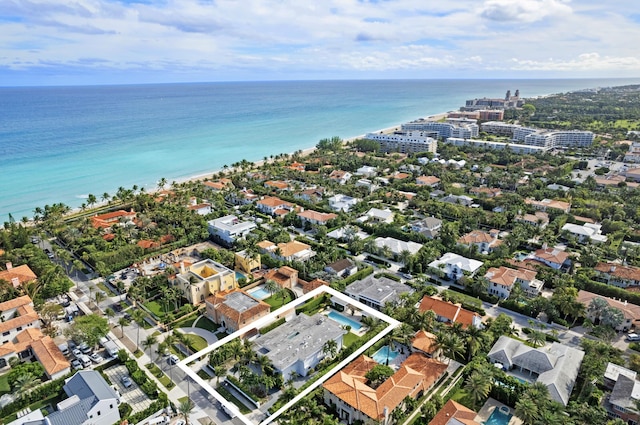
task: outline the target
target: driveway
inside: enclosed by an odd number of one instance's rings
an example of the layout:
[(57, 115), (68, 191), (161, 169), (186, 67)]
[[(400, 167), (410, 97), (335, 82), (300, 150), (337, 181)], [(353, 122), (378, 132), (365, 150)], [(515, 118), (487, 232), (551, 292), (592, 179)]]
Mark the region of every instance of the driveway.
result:
[(133, 408), (132, 412), (135, 413), (145, 409), (151, 405), (152, 401), (139, 387), (132, 379), (132, 384), (129, 388), (125, 388), (121, 381), (122, 376), (129, 376), (127, 368), (123, 365), (118, 365), (104, 370), (105, 375), (109, 378), (113, 385), (121, 396), (121, 401), (129, 404)]
[(194, 334), (199, 336), (205, 339), (209, 345), (215, 344), (218, 340), (215, 334), (205, 329), (200, 328), (196, 327), (187, 327), (183, 328), (178, 328), (177, 330), (185, 334)]

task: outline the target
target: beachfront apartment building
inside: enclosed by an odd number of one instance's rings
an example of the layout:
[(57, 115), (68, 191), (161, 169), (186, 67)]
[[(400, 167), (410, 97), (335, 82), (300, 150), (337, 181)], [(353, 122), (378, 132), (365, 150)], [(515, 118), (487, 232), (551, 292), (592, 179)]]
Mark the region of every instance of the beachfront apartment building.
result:
[(324, 347), (327, 341), (334, 340), (338, 351), (342, 349), (343, 336), (347, 333), (338, 322), (332, 320), (321, 314), (310, 316), (302, 313), (265, 334), (259, 335), (253, 342), (256, 353), (261, 356), (265, 356), (271, 360), (275, 370), (282, 374), (283, 379), (287, 380), (294, 372), (299, 376), (307, 376), (311, 370), (317, 366), (319, 362), (326, 357)]
[(207, 297), (219, 291), (227, 290), (231, 290), (238, 287), (235, 272), (221, 264), (210, 259), (206, 259), (190, 265), (180, 264), (180, 272), (171, 278), (172, 284), (181, 290), (184, 297), (193, 305), (198, 305), (203, 303)]
[(489, 150), (509, 150), (518, 154), (530, 154), (543, 153), (549, 150), (549, 147), (539, 146), (534, 146), (523, 144), (498, 142), (476, 139), (468, 139), (449, 137), (443, 142), (456, 146), (472, 146)]
[(479, 127), (474, 120), (458, 119), (459, 120), (452, 119), (447, 122), (443, 122), (420, 119), (408, 123), (402, 124), (401, 128), (403, 132), (422, 132), (425, 136), (429, 136), (440, 139), (445, 139), (451, 137), (455, 137), (465, 139), (473, 138), (479, 136)]
[(497, 135), (512, 137), (515, 129), (520, 125), (496, 121), (489, 121), (481, 124), (481, 130), (486, 133), (490, 134)]
[(380, 144), (380, 150), (384, 152), (416, 153), (419, 152), (431, 152), (435, 154), (437, 151), (437, 141), (425, 133), (418, 131), (405, 131), (401, 132), (395, 132), (390, 134), (380, 133), (369, 133), (364, 137), (369, 140), (374, 140)]
[(208, 231), (211, 236), (221, 241), (227, 245), (233, 245), (237, 240), (245, 238), (251, 231), (257, 227), (256, 223), (249, 221), (240, 221), (238, 217), (234, 215), (229, 215), (208, 221)]
[(582, 147), (588, 147), (592, 145), (594, 140), (595, 134), (589, 131), (571, 130), (551, 130), (520, 126), (516, 124), (510, 124), (494, 121), (481, 124), (482, 131), (487, 133), (511, 137), (513, 142), (524, 145), (541, 147), (546, 149)]

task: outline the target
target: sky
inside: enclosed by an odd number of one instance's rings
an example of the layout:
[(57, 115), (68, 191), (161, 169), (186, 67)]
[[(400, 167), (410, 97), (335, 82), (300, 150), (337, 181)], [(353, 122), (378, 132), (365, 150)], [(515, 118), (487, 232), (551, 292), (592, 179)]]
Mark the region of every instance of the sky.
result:
[(640, 78), (640, 1), (628, 0), (239, 0), (0, 0), (0, 86), (31, 85), (147, 83), (166, 82), (292, 80), (432, 78)]

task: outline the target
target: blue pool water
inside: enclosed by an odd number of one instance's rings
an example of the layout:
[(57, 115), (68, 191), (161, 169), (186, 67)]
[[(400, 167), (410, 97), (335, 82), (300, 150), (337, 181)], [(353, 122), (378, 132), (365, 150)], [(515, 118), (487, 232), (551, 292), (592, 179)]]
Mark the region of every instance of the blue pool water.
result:
[(489, 417), (484, 423), (484, 425), (507, 425), (513, 415), (511, 414), (506, 414), (502, 412), (497, 408), (496, 408)]
[(375, 361), (379, 364), (386, 364), (388, 359), (389, 362), (393, 360), (398, 355), (398, 351), (390, 351), (388, 346), (384, 346), (378, 350), (372, 357), (374, 361)]
[(355, 331), (359, 331), (361, 329), (362, 325), (357, 321), (353, 320), (334, 311), (331, 311), (328, 315), (329, 318), (341, 324), (342, 325), (346, 325), (351, 326), (351, 329)]
[(262, 300), (267, 298), (271, 296), (271, 293), (263, 288), (264, 287), (257, 287), (247, 291), (250, 295), (257, 299)]
[(235, 271), (236, 280), (238, 280), (242, 278), (246, 278), (246, 276), (244, 274), (237, 271)]

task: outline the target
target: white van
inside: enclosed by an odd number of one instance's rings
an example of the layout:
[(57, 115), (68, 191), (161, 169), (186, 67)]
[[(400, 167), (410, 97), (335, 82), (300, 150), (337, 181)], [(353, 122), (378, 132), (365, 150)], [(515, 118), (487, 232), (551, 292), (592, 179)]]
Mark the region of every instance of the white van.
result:
[(64, 356), (68, 356), (70, 354), (70, 350), (69, 349), (68, 344), (64, 343), (59, 345), (58, 344), (58, 348)]
[(91, 366), (92, 363), (90, 358), (89, 357), (89, 356), (83, 354), (79, 356), (78, 355), (78, 360), (81, 362), (83, 367), (86, 368), (90, 366)]
[(153, 418), (148, 421), (148, 425), (154, 425), (165, 424), (169, 423), (170, 419), (166, 416), (158, 416), (160, 417)]

